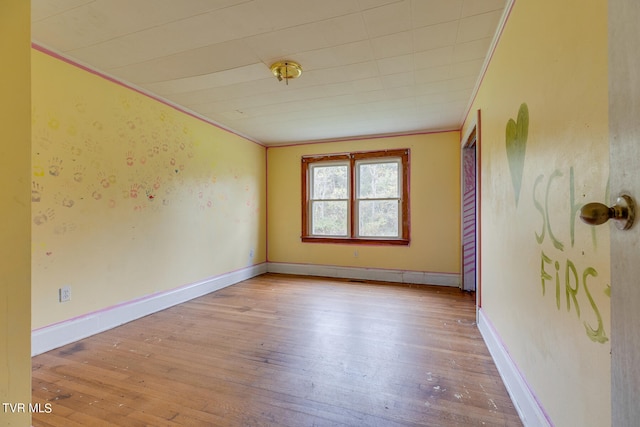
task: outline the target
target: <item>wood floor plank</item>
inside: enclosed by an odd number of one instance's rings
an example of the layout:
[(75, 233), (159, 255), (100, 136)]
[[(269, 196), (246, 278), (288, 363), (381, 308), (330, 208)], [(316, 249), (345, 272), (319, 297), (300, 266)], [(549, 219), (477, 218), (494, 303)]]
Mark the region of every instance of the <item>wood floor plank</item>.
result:
[(385, 426), (522, 426), (475, 324), (474, 297), (457, 289), (267, 274), (215, 292), (33, 358), (33, 402), (52, 403), (52, 413), (33, 414), (34, 427), (86, 425), (121, 426)]

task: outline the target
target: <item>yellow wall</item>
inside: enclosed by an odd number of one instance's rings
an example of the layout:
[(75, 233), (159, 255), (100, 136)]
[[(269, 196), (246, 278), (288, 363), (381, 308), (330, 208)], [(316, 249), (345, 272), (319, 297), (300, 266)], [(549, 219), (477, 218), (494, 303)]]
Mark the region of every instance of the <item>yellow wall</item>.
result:
[[(33, 247), (33, 327), (37, 328), (157, 292), (164, 291), (266, 261), (265, 148), (184, 113), (148, 97), (37, 50), (33, 50), (33, 162), (31, 172)], [(58, 303), (58, 287), (72, 286), (71, 302)]]
[[(460, 158), (459, 131), (429, 134), (268, 148), (268, 237), (269, 262), (294, 263), (448, 273), (460, 273), (460, 192), (459, 188)], [(347, 244), (301, 243), (301, 156), (351, 151), (361, 151), (393, 148), (410, 148), (410, 186), (411, 246), (405, 247), (348, 245)]]
[[(0, 319), (0, 403), (28, 405), (31, 401), (31, 383), (30, 334), (31, 330), (30, 281), (30, 237), (29, 170), (31, 158), (30, 129), (30, 20), (29, 3), (22, 0), (5, 0), (0, 3), (0, 52), (3, 64), (0, 68), (0, 124), (2, 135), (0, 145), (0, 195), (3, 205), (0, 213)], [(0, 426), (20, 426), (31, 425), (29, 412), (13, 413), (3, 405), (0, 409)]]
[[(483, 310), (502, 338), (509, 352), (554, 423), (559, 426), (604, 426), (610, 424), (610, 286), (609, 236), (607, 227), (591, 228), (582, 223), (577, 215), (578, 208), (589, 201), (606, 201), (608, 189), (607, 50), (607, 3), (597, 0), (517, 0), (513, 8), (466, 124), (477, 109), (481, 109), (482, 231), (482, 292)], [(523, 131), (524, 114), (518, 115), (523, 102), (528, 109), (528, 132)], [(518, 124), (508, 138), (507, 123), (511, 118)]]

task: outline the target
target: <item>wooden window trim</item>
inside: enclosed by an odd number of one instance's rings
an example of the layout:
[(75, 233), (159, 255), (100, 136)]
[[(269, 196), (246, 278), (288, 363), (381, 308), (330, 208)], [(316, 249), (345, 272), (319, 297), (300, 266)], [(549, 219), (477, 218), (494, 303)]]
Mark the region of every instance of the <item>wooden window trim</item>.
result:
[[(301, 173), (302, 229), (301, 240), (304, 242), (342, 244), (375, 245), (410, 245), (410, 188), (409, 183), (410, 149), (395, 149), (393, 150), (382, 150), (307, 156), (303, 156), (301, 160)], [(401, 237), (392, 239), (384, 238), (364, 238), (355, 236), (355, 223), (356, 219), (355, 212), (356, 199), (355, 194), (356, 170), (355, 165), (356, 161), (366, 159), (384, 158), (393, 157), (401, 159), (402, 169), (402, 202)], [(310, 234), (309, 225), (309, 207), (310, 203), (309, 172), (310, 165), (317, 162), (338, 161), (349, 160), (349, 173), (350, 189), (349, 193), (350, 213), (349, 237), (336, 237), (314, 236)]]

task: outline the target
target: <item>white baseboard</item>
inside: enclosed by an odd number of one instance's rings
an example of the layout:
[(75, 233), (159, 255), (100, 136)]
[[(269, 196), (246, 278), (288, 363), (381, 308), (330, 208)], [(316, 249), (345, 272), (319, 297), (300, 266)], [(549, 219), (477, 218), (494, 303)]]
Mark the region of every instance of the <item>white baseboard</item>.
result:
[(460, 287), (460, 275), (455, 273), (442, 273), (396, 270), (392, 270), (372, 268), (348, 267), (308, 264), (302, 264), (269, 262), (267, 266), (267, 271), (273, 273), (329, 277), (366, 280), (370, 280), (414, 284), (424, 284), (456, 287)]
[(150, 295), (110, 307), (72, 319), (41, 328), (32, 331), (32, 356), (40, 354), (145, 316), (231, 285), (267, 272), (267, 263), (262, 263), (214, 277), (175, 289)]
[(478, 327), (500, 374), (507, 390), (525, 427), (550, 427), (554, 425), (551, 421), (515, 363), (512, 359), (500, 337), (487, 317), (482, 309), (478, 309)]

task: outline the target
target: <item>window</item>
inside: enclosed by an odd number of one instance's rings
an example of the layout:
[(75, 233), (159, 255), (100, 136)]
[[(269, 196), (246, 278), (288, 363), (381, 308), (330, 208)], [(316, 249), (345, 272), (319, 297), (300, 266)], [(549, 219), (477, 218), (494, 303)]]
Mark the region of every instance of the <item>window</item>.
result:
[(409, 245), (409, 191), (408, 187), (409, 149), (403, 149), (302, 157), (302, 240), (306, 242), (360, 243)]

